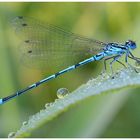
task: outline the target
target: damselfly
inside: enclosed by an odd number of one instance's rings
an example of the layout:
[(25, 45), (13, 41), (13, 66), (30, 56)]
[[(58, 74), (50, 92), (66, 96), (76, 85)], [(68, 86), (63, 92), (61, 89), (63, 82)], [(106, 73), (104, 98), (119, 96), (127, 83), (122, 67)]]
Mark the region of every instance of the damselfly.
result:
[(93, 39), (86, 38), (82, 36), (69, 32), (67, 32), (55, 26), (48, 24), (43, 24), (31, 18), (29, 18), (20, 16), (15, 18), (12, 22), (16, 32), (23, 42), (22, 46), (21, 47), (23, 56), (23, 60), (28, 60), (28, 61), (37, 63), (43, 61), (47, 62), (46, 63), (46, 64), (50, 64), (55, 61), (63, 62), (64, 61), (66, 56), (69, 56), (70, 59), (74, 58), (75, 56), (88, 54), (92, 56), (74, 65), (72, 65), (66, 68), (35, 83), (29, 86), (22, 90), (18, 91), (15, 93), (9, 96), (0, 99), (0, 105), (32, 89), (37, 87), (43, 83), (47, 82), (67, 72), (68, 72), (93, 61), (98, 61), (102, 59), (104, 60), (104, 67), (106, 71), (106, 60), (113, 59), (110, 63), (110, 67), (113, 73), (112, 66), (113, 62), (117, 62), (124, 66), (126, 66), (118, 59), (121, 58), (124, 54), (125, 56), (125, 63), (128, 64), (128, 58), (130, 58), (140, 63), (140, 59), (134, 56), (131, 52), (133, 50), (137, 48), (136, 44), (134, 41), (130, 40), (126, 41), (124, 44), (118, 43), (106, 43)]

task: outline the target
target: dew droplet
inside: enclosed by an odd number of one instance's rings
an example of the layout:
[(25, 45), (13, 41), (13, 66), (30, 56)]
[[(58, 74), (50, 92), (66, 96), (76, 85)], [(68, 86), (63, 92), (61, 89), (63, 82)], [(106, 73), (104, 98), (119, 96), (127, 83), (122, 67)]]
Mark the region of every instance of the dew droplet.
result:
[(46, 103), (45, 105), (45, 109), (46, 108), (50, 106), (50, 103)]
[(21, 124), (24, 126), (28, 124), (28, 123), (29, 122), (25, 121)]
[(59, 101), (59, 99), (55, 99), (55, 102)]
[(15, 136), (15, 132), (11, 132), (8, 134), (8, 138), (13, 138)]
[(61, 99), (68, 95), (69, 94), (69, 90), (66, 88), (61, 88), (57, 90), (57, 96), (60, 100)]

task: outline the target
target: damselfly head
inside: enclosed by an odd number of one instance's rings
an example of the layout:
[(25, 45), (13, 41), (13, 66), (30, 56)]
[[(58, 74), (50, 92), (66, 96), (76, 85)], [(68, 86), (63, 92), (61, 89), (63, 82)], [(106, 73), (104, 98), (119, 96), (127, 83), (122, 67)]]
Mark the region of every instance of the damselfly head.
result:
[(137, 47), (135, 42), (131, 40), (129, 40), (125, 42), (125, 45), (129, 48), (133, 50)]

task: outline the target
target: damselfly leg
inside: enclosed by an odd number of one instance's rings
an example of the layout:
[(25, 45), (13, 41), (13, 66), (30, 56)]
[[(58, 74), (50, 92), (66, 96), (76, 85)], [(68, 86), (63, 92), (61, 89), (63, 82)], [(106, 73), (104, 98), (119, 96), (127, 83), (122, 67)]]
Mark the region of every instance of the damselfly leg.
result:
[(125, 64), (124, 65), (121, 61), (117, 60), (122, 56), (119, 55), (115, 56), (109, 57), (103, 60), (105, 61), (102, 63), (104, 63), (104, 67), (102, 73), (106, 72), (107, 68), (106, 66), (106, 62), (111, 59), (113, 59), (110, 63), (110, 69), (112, 73), (112, 76), (114, 74), (113, 67), (114, 66), (112, 66), (114, 62), (118, 62), (120, 64), (124, 67), (127, 68)]

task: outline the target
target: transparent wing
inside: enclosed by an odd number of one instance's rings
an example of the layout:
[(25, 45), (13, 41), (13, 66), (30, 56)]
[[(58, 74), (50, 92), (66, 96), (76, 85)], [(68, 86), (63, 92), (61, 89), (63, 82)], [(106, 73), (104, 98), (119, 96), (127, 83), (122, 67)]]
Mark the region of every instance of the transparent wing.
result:
[(95, 54), (98, 52), (102, 51), (106, 44), (102, 42), (95, 40), (86, 38), (75, 34), (70, 32), (66, 32), (60, 28), (57, 27), (49, 24), (45, 24), (38, 21), (32, 18), (22, 17), (17, 17), (11, 22), (14, 27), (17, 34), (21, 39), (22, 43), (20, 47), (20, 51), (23, 63), (29, 66), (42, 67), (51, 65), (55, 65), (57, 67), (64, 65), (70, 65), (70, 63), (75, 63), (74, 61), (81, 57), (82, 59), (87, 57), (85, 56), (87, 56)]

